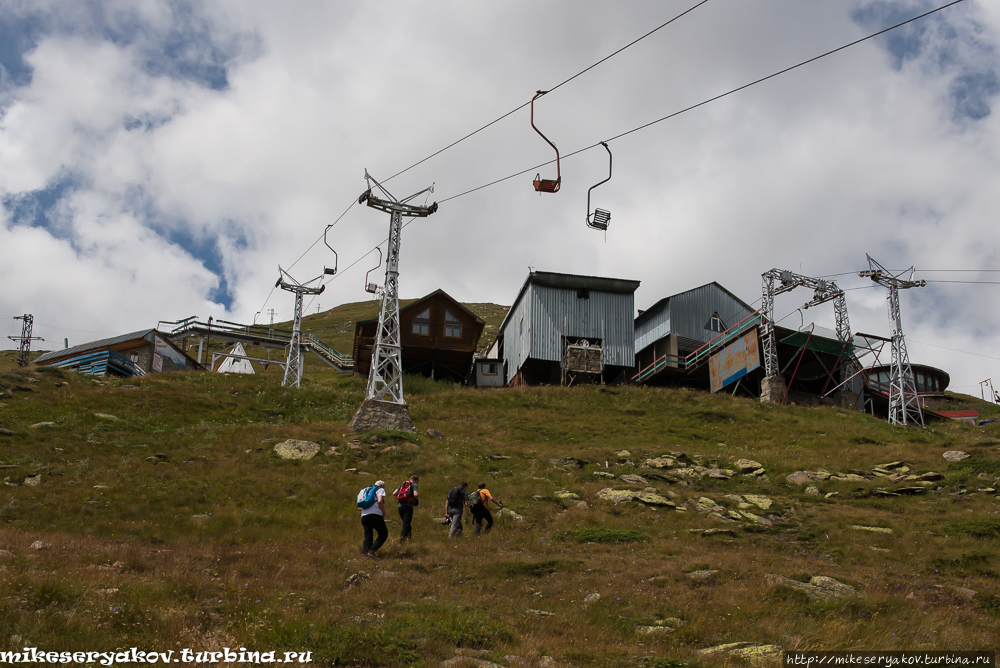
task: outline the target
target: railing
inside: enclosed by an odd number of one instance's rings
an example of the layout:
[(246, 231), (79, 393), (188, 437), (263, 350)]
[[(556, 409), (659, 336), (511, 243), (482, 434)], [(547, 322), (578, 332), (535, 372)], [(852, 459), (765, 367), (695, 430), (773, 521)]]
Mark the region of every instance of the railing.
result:
[[(206, 322), (199, 321), (196, 317), (190, 317), (180, 321), (169, 333), (172, 338), (186, 334), (196, 334), (216, 335), (220, 338), (234, 338), (287, 346), (291, 341), (293, 332), (289, 330), (279, 329), (266, 325), (247, 325), (221, 320)], [(340, 370), (353, 370), (354, 362), (353, 357), (342, 353), (312, 334), (302, 333), (302, 346), (313, 352)]]
[(665, 354), (656, 359), (646, 367), (642, 369), (629, 380), (634, 383), (641, 383), (668, 366), (685, 371), (692, 370), (704, 362), (713, 354), (739, 336), (760, 324), (761, 320), (761, 315), (759, 311), (755, 311), (735, 325), (724, 331), (688, 355), (684, 356)]

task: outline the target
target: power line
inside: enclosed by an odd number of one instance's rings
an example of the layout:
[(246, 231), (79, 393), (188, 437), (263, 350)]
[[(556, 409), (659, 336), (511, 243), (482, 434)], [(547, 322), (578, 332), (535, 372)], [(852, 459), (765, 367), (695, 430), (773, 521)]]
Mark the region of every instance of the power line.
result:
[(971, 281), (949, 280), (926, 280), (927, 283), (941, 283), (964, 284), (981, 284), (1000, 285), (1000, 281)]
[[(701, 0), (700, 2), (636, 39), (547, 90), (546, 92), (550, 93), (579, 77), (658, 31), (674, 22), (708, 2), (708, 0)], [(386, 182), (429, 160), (517, 112), (530, 105), (530, 101), (522, 104), (492, 121), (442, 148), (419, 161), (394, 174), (382, 182)]]
[[(844, 50), (965, 1), (966, 0), (954, 0), (946, 4), (831, 50), (765, 76), (667, 115), (588, 146), (563, 155), (563, 160), (596, 147), (604, 143), (608, 143), (652, 126), (736, 93)], [(554, 159), (540, 164), (444, 199), (438, 203), (443, 203), (538, 169), (555, 162)]]
[(955, 352), (996, 360), (1000, 361), (1000, 358), (971, 352), (928, 343), (911, 339), (908, 339), (912, 342), (931, 347), (938, 348)]

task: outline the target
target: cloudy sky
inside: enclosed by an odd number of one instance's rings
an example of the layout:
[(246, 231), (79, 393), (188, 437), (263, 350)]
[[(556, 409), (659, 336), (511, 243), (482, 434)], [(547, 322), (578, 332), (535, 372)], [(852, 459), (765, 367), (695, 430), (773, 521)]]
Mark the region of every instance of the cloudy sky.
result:
[[(536, 102), (536, 123), (565, 155), (662, 118), (943, 4), (924, 0), (804, 2), (785, 0), (560, 1), (323, 3), (0, 0), (0, 311), (5, 336), (21, 331), (13, 316), (32, 312), (46, 347), (70, 345), (196, 314), (244, 322), (291, 318), (292, 295), (272, 290), (280, 264), (301, 281), (320, 275), (334, 260), (319, 238), (331, 222), (330, 241), (339, 254), (339, 272), (309, 311), (367, 298), (363, 284), (388, 228), (388, 215), (352, 203), (365, 188), (364, 172), (388, 178), (567, 79), (687, 9), (691, 12)], [(599, 146), (564, 159), (560, 193), (539, 195), (530, 186), (535, 171), (554, 178), (553, 152), (531, 129), (526, 107), (385, 184), (399, 198), (434, 184), (439, 211), (404, 228), (400, 293), (415, 298), (440, 287), (461, 301), (511, 303), (529, 268), (641, 280), (636, 306), (715, 280), (752, 303), (760, 298), (760, 274), (775, 266), (814, 276), (841, 274), (854, 331), (889, 335), (885, 291), (851, 272), (867, 268), (866, 252), (890, 268), (918, 267), (917, 277), (936, 282), (901, 295), (911, 360), (948, 369), (955, 389), (979, 395), (978, 381), (992, 376), (1000, 385), (1000, 239), (995, 222), (1000, 205), (1000, 3), (967, 0), (927, 18), (610, 142), (615, 177), (593, 192), (593, 205), (613, 212), (607, 235), (585, 228), (587, 189), (607, 175), (607, 154)], [(810, 294), (800, 290), (778, 299), (776, 314), (786, 325), (833, 324), (832, 307), (796, 312)], [(465, 195), (461, 193), (524, 170), (531, 172)]]

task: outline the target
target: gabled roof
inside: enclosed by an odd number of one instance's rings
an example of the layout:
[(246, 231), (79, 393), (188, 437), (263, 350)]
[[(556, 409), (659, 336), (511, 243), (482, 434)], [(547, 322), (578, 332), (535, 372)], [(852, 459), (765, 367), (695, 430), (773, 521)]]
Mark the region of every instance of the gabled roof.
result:
[(39, 363), (60, 358), (78, 354), (92, 350), (109, 347), (132, 341), (144, 340), (151, 341), (151, 335), (157, 330), (153, 329), (146, 329), (118, 336), (86, 343), (69, 348), (52, 351), (44, 354), (34, 360), (34, 363)]
[(517, 305), (530, 285), (537, 285), (561, 289), (574, 290), (583, 289), (622, 294), (633, 294), (640, 284), (639, 280), (622, 279), (537, 271), (531, 270), (498, 330), (503, 331), (509, 319), (515, 311)]
[[(441, 289), (438, 289), (400, 308), (400, 314), (406, 311), (408, 311), (417, 307), (427, 300), (439, 294), (443, 296), (448, 300), (464, 311), (477, 321), (485, 325), (485, 321), (456, 300)], [(358, 323), (377, 321), (379, 317), (375, 317), (356, 321)]]
[(650, 318), (655, 314), (660, 312), (668, 306), (670, 300), (679, 296), (710, 286), (715, 286), (728, 295), (749, 311), (755, 310), (740, 298), (716, 281), (712, 282), (663, 298), (658, 301), (638, 315), (635, 319), (635, 324), (638, 325)]

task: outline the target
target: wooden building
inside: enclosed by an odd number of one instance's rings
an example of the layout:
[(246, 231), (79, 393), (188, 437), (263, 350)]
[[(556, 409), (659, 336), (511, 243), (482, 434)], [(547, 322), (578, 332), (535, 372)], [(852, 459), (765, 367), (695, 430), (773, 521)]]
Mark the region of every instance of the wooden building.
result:
[[(466, 383), (470, 375), (473, 359), (485, 322), (440, 289), (400, 308), (401, 346), (403, 372)], [(370, 370), (372, 354), (378, 325), (378, 318), (357, 321), (354, 342), (355, 375), (367, 376)]]
[(204, 368), (168, 339), (167, 335), (154, 329), (147, 329), (115, 337), (95, 341), (64, 349), (48, 352), (36, 359), (35, 363), (44, 366), (55, 366), (91, 375), (103, 375), (130, 376), (164, 372), (199, 370)]

